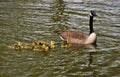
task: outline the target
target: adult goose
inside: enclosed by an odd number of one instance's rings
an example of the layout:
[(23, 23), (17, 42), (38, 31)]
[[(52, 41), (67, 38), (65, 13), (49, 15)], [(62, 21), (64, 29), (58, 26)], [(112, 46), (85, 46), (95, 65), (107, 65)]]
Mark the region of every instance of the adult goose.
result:
[(67, 31), (69, 30), (65, 31), (56, 31), (56, 32), (60, 37), (61, 39), (65, 41), (68, 40), (72, 43), (81, 44), (96, 44), (96, 33), (94, 32), (93, 25), (93, 20), (94, 16), (97, 16), (95, 11), (91, 11), (90, 14), (89, 26), (90, 32), (89, 30), (89, 34), (86, 34), (82, 32), (78, 31)]

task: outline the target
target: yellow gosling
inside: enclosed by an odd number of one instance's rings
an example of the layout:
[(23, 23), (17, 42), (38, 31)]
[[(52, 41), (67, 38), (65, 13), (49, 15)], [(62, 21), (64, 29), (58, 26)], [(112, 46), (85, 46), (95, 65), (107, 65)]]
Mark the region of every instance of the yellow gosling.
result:
[(69, 48), (71, 45), (71, 43), (69, 39), (67, 39), (67, 41), (66, 41)]
[(19, 45), (17, 46), (22, 46), (24, 44), (21, 42), (16, 43)]
[(47, 51), (49, 50), (49, 47), (45, 47), (44, 50)]
[(23, 49), (23, 45), (22, 42), (18, 42), (17, 44), (14, 44), (9, 47), (12, 49)]
[(63, 48), (67, 48), (71, 46), (70, 40), (68, 39), (64, 42), (65, 43), (60, 46)]
[(36, 46), (37, 44), (36, 40), (35, 42), (32, 43), (32, 46)]
[(51, 47), (49, 48), (55, 48), (55, 41), (51, 41), (49, 46)]
[(38, 52), (43, 51), (43, 48), (40, 46), (35, 46), (33, 50), (36, 51), (40, 51)]
[(18, 45), (16, 44), (12, 45), (9, 47), (12, 49), (19, 49)]
[(36, 51), (40, 51), (38, 52), (43, 51), (48, 51), (49, 49), (49, 47), (44, 45), (42, 46), (35, 46), (33, 50)]
[(45, 44), (43, 44), (42, 47), (45, 51), (48, 51), (49, 49), (49, 47)]
[(16, 50), (21, 49), (21, 47), (17, 45), (13, 45), (9, 47), (12, 49), (18, 49)]
[(66, 42), (67, 44), (71, 44), (70, 40), (68, 38)]
[(36, 41), (37, 45), (44, 45), (42, 44), (48, 45), (48, 43), (42, 40), (38, 40)]
[(47, 47), (44, 43), (42, 46), (43, 50), (46, 46)]
[(26, 45), (25, 44), (24, 49), (33, 49), (35, 47), (32, 45)]
[(50, 44), (55, 44), (55, 41), (50, 41)]
[(22, 42), (18, 42), (17, 44), (20, 49), (24, 48), (23, 45), (23, 43)]

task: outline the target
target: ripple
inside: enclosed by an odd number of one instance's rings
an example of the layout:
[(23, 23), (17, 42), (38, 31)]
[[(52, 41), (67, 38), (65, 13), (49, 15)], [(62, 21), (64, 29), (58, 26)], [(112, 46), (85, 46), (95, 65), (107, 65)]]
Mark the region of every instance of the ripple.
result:
[[(67, 76), (71, 77), (76, 76), (86, 76), (90, 77), (95, 76), (104, 76), (102, 77), (111, 76), (119, 76), (120, 71), (119, 73), (120, 47), (120, 41), (119, 43), (120, 35), (119, 37), (120, 29), (119, 31), (120, 23), (120, 13), (119, 15), (120, 9), (120, 1), (118, 0), (93, 0), (95, 1), (87, 0), (63, 0), (65, 1), (59, 0), (56, 1), (52, 0), (38, 0), (34, 1), (28, 0), (30, 1), (20, 0), (22, 1), (15, 0), (17, 1), (0, 1), (0, 37), (1, 35), (0, 42), (0, 57), (0, 67), (3, 71), (0, 71), (0, 76), (8, 76), (12, 77), (17, 76), (17, 77), (24, 76), (33, 77), (40, 76), (45, 77), (49, 76), (53, 77), (53, 76), (57, 77), (62, 76), (66, 77)], [(98, 16), (99, 17), (95, 17), (94, 21), (94, 25), (95, 31), (96, 32), (98, 36), (96, 52), (92, 53), (87, 51), (91, 51), (91, 49), (81, 48), (76, 50), (68, 49), (63, 49), (58, 46), (53, 50), (51, 50), (47, 53), (39, 53), (25, 50), (21, 51), (12, 50), (7, 47), (12, 44), (13, 44), (18, 41), (24, 42), (26, 43), (30, 43), (35, 40), (39, 40), (40, 39), (49, 41), (53, 38), (56, 42), (60, 42), (60, 39), (57, 38), (59, 37), (52, 32), (55, 30), (61, 30), (65, 29), (74, 30), (80, 30), (86, 32), (84, 33), (88, 33), (89, 31), (88, 27), (89, 23), (89, 18), (88, 13), (89, 15), (90, 10), (95, 10)]]

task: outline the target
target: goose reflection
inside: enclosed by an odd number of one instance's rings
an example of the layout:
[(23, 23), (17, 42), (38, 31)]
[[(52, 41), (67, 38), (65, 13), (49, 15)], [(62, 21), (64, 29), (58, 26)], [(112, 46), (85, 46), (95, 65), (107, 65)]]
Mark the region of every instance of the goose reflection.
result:
[[(84, 45), (76, 44), (71, 44), (69, 45), (71, 46), (67, 47), (68, 51), (72, 53), (77, 52), (83, 53), (84, 52), (88, 53), (88, 64), (87, 62), (88, 67), (91, 67), (91, 65), (93, 62), (93, 56), (96, 52), (97, 54), (96, 49), (97, 46), (92, 44), (88, 45)], [(88, 49), (88, 51), (83, 51), (86, 49)]]
[[(66, 42), (65, 40), (64, 43), (63, 41), (61, 45), (65, 44), (63, 45), (67, 47), (65, 48), (69, 48), (67, 49), (71, 52), (77, 51), (84, 52), (84, 49), (89, 49), (91, 50), (87, 52), (96, 52), (96, 49), (97, 45), (91, 44), (85, 45), (79, 44), (75, 44), (69, 43), (71, 44), (67, 43)], [(66, 46), (67, 45), (69, 46)]]

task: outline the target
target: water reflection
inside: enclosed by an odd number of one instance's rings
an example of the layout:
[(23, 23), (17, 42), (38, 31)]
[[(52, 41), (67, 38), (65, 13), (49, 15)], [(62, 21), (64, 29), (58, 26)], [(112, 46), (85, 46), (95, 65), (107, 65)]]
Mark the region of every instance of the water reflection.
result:
[(52, 9), (53, 11), (52, 22), (56, 23), (55, 24), (55, 26), (59, 27), (56, 29), (62, 29), (63, 30), (67, 28), (66, 23), (67, 25), (68, 18), (68, 16), (65, 12), (65, 10), (66, 6), (64, 0), (56, 0), (53, 2)]
[(52, 19), (53, 19), (54, 22), (59, 22), (60, 23), (64, 21), (63, 17), (64, 19), (64, 15), (65, 5), (63, 0), (56, 0), (54, 3), (53, 8), (52, 8), (54, 12), (53, 15)]
[[(97, 54), (96, 46), (94, 45), (82, 45), (76, 44), (72, 44), (70, 48), (69, 49), (68, 48), (69, 52), (75, 53), (73, 52), (78, 52), (79, 50), (80, 53), (84, 53), (82, 52), (86, 53), (84, 52), (88, 53), (88, 59), (89, 57), (88, 62), (88, 67), (90, 67), (93, 61), (93, 57), (92, 57), (96, 52)], [(84, 51), (84, 49), (88, 49), (88, 51)]]
[[(120, 16), (119, 12), (120, 8), (120, 1), (118, 0), (106, 0), (92, 0), (38, 0), (15, 0), (17, 1), (11, 0), (0, 0), (0, 70), (0, 76), (3, 77), (37, 77), (35, 76), (44, 77), (98, 77), (111, 77), (109, 76), (119, 77), (120, 71), (119, 72), (120, 64), (120, 41), (119, 43), (120, 35), (119, 37), (120, 29), (119, 31), (120, 25), (120, 20), (119, 16)], [(100, 17), (97, 17), (94, 24), (95, 24), (95, 30), (98, 35), (97, 46), (98, 44), (97, 49), (95, 46), (87, 45), (83, 46), (79, 45), (73, 45), (71, 48), (65, 49), (58, 46), (54, 49), (47, 52), (49, 53), (39, 53), (31, 51), (24, 50), (19, 52), (19, 51), (8, 49), (8, 45), (14, 44), (15, 42), (19, 41), (27, 43), (27, 44), (39, 39), (50, 41), (52, 39), (56, 40), (54, 41), (59, 41), (59, 40), (58, 36), (53, 33), (54, 30), (61, 30), (70, 28), (76, 30), (76, 29), (84, 31), (87, 31), (88, 27), (88, 14), (91, 9), (96, 9), (99, 16)]]
[(91, 45), (93, 44), (88, 45), (84, 45), (76, 44), (71, 44), (70, 49), (69, 47), (69, 51), (73, 52), (76, 51), (86, 52), (82, 50), (86, 49), (90, 49), (91, 50), (87, 52), (96, 52), (96, 45)]

